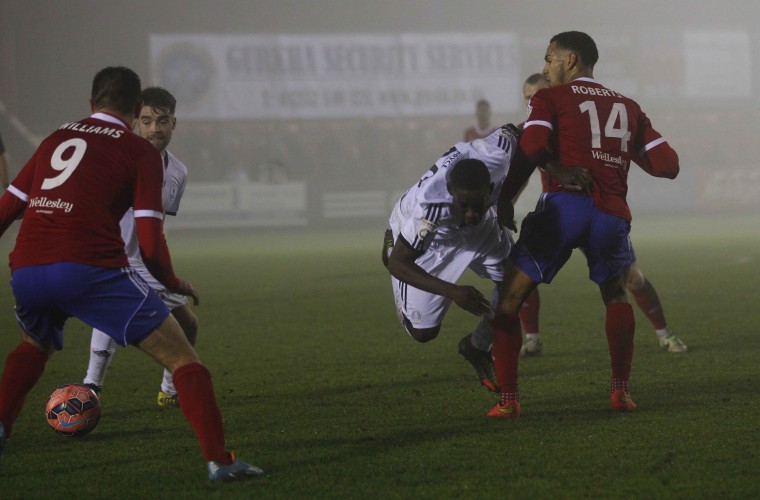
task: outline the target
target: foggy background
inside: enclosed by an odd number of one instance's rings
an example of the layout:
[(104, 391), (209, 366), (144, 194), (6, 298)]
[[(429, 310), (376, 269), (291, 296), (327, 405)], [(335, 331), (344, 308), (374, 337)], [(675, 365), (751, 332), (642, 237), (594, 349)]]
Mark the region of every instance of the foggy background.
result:
[[(547, 41), (559, 31), (582, 30), (594, 37), (601, 55), (594, 74), (600, 82), (638, 101), (653, 123), (680, 154), (682, 173), (675, 181), (652, 179), (632, 164), (629, 199), (634, 215), (668, 211), (699, 213), (760, 208), (760, 171), (757, 160), (760, 35), (756, 30), (760, 9), (755, 2), (648, 1), (626, 2), (434, 0), (210, 1), (185, 0), (131, 1), (44, 1), (0, 0), (0, 128), (13, 177), (32, 153), (35, 142), (65, 122), (87, 116), (91, 79), (96, 71), (107, 65), (125, 65), (139, 72), (145, 85), (162, 84), (178, 97), (178, 123), (169, 149), (189, 167), (189, 185), (176, 223), (190, 225), (349, 225), (369, 221), (382, 225), (398, 195), (410, 185), (474, 123), (475, 101), (484, 97), (493, 103), (493, 125), (525, 120), (521, 86), (526, 76), (541, 70)], [(335, 56), (330, 71), (316, 71), (314, 57), (332, 50)], [(535, 179), (520, 202), (525, 211), (534, 204), (539, 186)]]

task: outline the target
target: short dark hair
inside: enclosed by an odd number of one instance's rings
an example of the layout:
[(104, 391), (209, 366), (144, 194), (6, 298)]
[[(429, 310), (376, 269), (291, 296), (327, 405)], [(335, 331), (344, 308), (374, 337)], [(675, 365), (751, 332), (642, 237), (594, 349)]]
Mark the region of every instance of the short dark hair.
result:
[(554, 43), (559, 48), (575, 52), (578, 56), (582, 65), (593, 68), (599, 57), (597, 47), (593, 39), (588, 34), (577, 31), (568, 31), (555, 35), (549, 42)]
[(176, 105), (176, 99), (169, 91), (164, 88), (156, 86), (152, 86), (144, 89), (142, 93), (143, 106), (148, 106), (152, 108), (164, 110), (168, 111), (170, 115), (175, 113)]
[(491, 186), (491, 180), (489, 172), (486, 166), (481, 160), (473, 159), (465, 159), (458, 162), (449, 173), (448, 181), (452, 188), (457, 189), (462, 189), (473, 190), (485, 188)]
[(141, 82), (139, 76), (132, 70), (122, 66), (116, 67), (107, 67), (99, 71), (95, 76), (92, 83), (91, 99), (96, 110), (106, 107), (120, 113), (127, 114), (134, 113), (141, 101)]
[(477, 101), (476, 105), (477, 107), (484, 106), (490, 107), (490, 102), (486, 99), (481, 99)]
[(544, 75), (540, 73), (535, 73), (531, 75), (525, 80), (524, 84), (533, 85), (537, 84), (541, 81), (543, 81), (548, 83)]

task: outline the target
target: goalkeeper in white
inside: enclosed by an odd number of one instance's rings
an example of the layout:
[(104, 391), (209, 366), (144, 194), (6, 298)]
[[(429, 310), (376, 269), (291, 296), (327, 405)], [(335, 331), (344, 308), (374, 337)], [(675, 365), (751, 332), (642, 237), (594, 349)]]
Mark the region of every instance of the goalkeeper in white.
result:
[[(176, 99), (165, 89), (158, 87), (150, 87), (143, 90), (143, 104), (137, 122), (138, 134), (149, 141), (159, 150), (164, 161), (163, 208), (165, 214), (176, 215), (185, 188), (187, 177), (187, 168), (166, 149), (171, 139), (176, 123), (175, 113)], [(133, 279), (155, 290), (177, 320), (191, 344), (195, 344), (198, 328), (198, 322), (185, 296), (169, 292), (150, 274), (142, 260), (139, 248), (133, 209), (129, 208), (121, 221), (121, 233), (131, 268), (136, 272), (132, 274)], [(89, 364), (84, 383), (99, 393), (103, 384), (106, 373), (117, 348), (117, 342), (101, 331), (93, 329), (91, 343)], [(158, 394), (157, 403), (159, 407), (178, 406), (177, 392), (173, 384), (171, 371), (164, 370), (163, 379)]]

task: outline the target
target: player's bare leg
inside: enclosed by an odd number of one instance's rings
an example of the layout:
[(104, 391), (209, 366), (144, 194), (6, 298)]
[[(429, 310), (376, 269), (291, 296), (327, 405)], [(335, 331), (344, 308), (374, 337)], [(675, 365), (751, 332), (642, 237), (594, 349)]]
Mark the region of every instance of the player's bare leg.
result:
[(604, 303), (607, 309), (605, 327), (610, 355), (612, 374), (610, 386), (610, 402), (613, 409), (619, 411), (631, 411), (637, 408), (630, 395), (628, 384), (630, 375), (634, 346), (635, 323), (632, 306), (627, 302), (624, 284), (624, 276), (617, 276), (600, 285), (600, 289)]
[[(188, 303), (171, 310), (171, 313), (179, 324), (185, 336), (191, 345), (194, 346), (197, 338), (199, 322)], [(179, 403), (176, 389), (173, 382), (173, 375), (171, 371), (165, 368), (163, 373), (163, 377), (157, 399), (157, 403), (159, 407), (177, 407)]]
[(504, 289), (498, 305), (492, 325), (493, 329), (493, 347), (492, 351), (498, 384), (501, 389), (501, 397), (499, 403), (487, 415), (498, 417), (520, 417), (520, 411), (518, 383), (518, 366), (519, 356), (522, 345), (522, 336), (519, 315), (519, 311), (523, 302), (538, 284), (526, 274), (510, 262), (506, 262), (504, 284)]
[(441, 326), (439, 325), (428, 328), (415, 328), (405, 316), (403, 319), (403, 325), (408, 334), (415, 340), (421, 343), (426, 343), (436, 338), (440, 331)]
[(635, 261), (626, 272), (626, 288), (631, 292), (635, 299), (638, 306), (652, 324), (654, 328), (661, 347), (669, 352), (678, 353), (686, 352), (688, 349), (678, 336), (673, 333), (668, 327), (663, 308), (658, 295), (654, 287), (651, 283), (644, 275), (637, 263)]
[(221, 415), (217, 405), (210, 374), (201, 362), (174, 316), (169, 315), (160, 326), (138, 344), (139, 348), (147, 353), (172, 373), (183, 413), (193, 428), (208, 464), (209, 476), (212, 480), (234, 479), (244, 475), (263, 475), (263, 470), (236, 459), (232, 454), (226, 451), (224, 433)]

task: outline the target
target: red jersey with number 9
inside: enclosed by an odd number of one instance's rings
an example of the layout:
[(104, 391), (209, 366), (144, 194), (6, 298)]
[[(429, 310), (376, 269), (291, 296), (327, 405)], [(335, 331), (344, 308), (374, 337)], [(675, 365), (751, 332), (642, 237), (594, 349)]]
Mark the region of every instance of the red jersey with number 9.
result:
[(96, 113), (85, 120), (65, 124), (45, 139), (9, 187), (9, 191), (27, 203), (14, 250), (10, 255), (11, 268), (60, 262), (71, 262), (106, 267), (128, 267), (119, 222), (130, 206), (150, 217), (163, 218), (162, 197), (163, 165), (159, 152), (146, 140), (133, 133), (123, 121), (109, 114)]
[[(538, 160), (542, 156), (557, 159), (564, 167), (584, 167), (590, 169), (593, 179), (593, 193), (595, 205), (599, 210), (630, 220), (631, 216), (626, 200), (629, 163), (634, 160), (651, 175), (674, 178), (679, 169), (677, 156), (660, 134), (652, 127), (648, 118), (635, 101), (607, 88), (590, 78), (579, 78), (566, 84), (540, 90), (533, 95), (529, 104), (529, 116), (524, 126), (525, 131), (520, 144), (529, 159)], [(547, 191), (559, 191), (564, 189), (554, 179), (550, 179)]]

